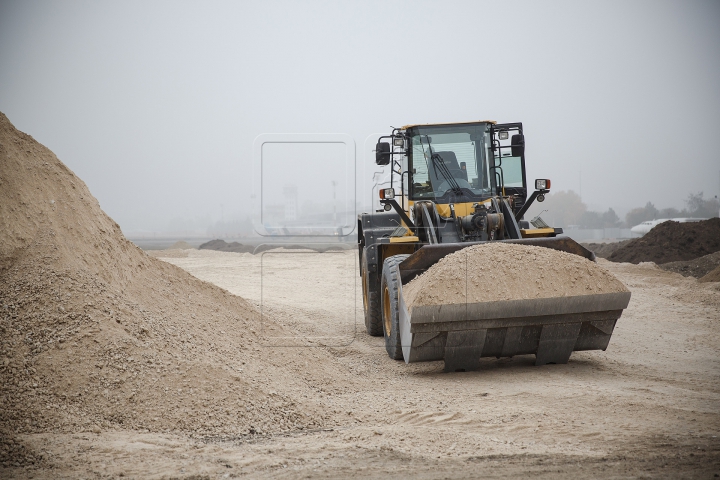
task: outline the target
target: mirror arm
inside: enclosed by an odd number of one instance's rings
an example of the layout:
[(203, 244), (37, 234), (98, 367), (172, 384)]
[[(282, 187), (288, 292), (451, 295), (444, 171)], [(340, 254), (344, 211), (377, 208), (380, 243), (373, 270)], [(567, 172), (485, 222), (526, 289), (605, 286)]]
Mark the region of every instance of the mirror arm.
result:
[(384, 199), (380, 200), (380, 204), (388, 204), (392, 206), (394, 210), (398, 213), (402, 220), (411, 231), (415, 234), (416, 227), (412, 221), (402, 209), (398, 203), (393, 199)]
[(535, 190), (527, 200), (522, 207), (515, 216), (516, 221), (520, 221), (529, 208), (540, 194), (546, 194), (549, 190)]

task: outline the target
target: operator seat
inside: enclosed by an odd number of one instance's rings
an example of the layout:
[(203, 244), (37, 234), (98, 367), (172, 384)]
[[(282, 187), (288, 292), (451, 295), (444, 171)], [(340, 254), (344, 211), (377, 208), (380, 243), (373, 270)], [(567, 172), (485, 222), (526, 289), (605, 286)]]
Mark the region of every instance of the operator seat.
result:
[(459, 179), (463, 179), (466, 181), (468, 180), (467, 171), (460, 168), (458, 161), (454, 152), (450, 151), (435, 152), (442, 158), (443, 162), (448, 169), (450, 173), (454, 178)]

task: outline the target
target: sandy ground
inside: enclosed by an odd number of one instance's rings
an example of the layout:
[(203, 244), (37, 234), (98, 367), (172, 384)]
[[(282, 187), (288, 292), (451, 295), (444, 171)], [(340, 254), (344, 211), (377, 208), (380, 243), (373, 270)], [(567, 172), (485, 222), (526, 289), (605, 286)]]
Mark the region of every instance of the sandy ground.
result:
[(223, 478), (240, 476), (292, 478), (359, 477), (473, 478), (532, 477), (549, 478), (587, 476), (614, 478), (712, 478), (720, 473), (720, 286), (658, 269), (652, 264), (630, 265), (598, 261), (628, 286), (633, 296), (616, 329), (607, 352), (575, 352), (567, 365), (533, 366), (534, 356), (519, 356), (512, 359), (483, 359), (481, 371), (442, 374), (443, 362), (407, 365), (387, 358), (382, 338), (368, 337), (364, 332), (356, 253), (270, 252), (260, 255), (188, 250), (155, 252), (157, 256), (250, 301), (285, 326), (292, 335), (266, 335), (267, 354), (275, 364), (297, 361), (283, 353), (296, 348), (309, 348), (323, 365), (324, 376), (307, 376), (317, 401), (343, 421), (335, 427), (313, 431), (294, 431), (273, 435), (243, 435), (231, 438), (182, 436), (134, 431), (110, 431), (99, 433), (23, 435), (24, 442), (42, 453), (52, 469), (5, 471), (15, 477), (56, 478)]

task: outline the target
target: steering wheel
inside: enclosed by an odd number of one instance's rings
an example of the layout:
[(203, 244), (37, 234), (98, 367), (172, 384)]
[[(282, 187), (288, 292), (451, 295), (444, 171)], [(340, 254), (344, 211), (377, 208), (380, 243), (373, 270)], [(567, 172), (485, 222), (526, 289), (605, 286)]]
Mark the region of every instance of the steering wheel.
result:
[[(444, 181), (438, 186), (437, 191), (443, 193), (450, 189), (450, 183), (446, 181)], [(471, 189), (471, 184), (467, 181), (463, 179), (460, 179), (456, 178), (455, 180), (457, 183), (459, 187)]]

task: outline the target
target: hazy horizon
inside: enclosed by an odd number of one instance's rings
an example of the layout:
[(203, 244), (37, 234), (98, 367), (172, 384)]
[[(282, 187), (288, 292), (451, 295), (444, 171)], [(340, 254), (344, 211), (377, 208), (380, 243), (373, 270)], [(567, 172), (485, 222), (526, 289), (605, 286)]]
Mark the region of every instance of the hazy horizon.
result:
[[(553, 191), (576, 191), (592, 211), (613, 208), (621, 218), (630, 209), (651, 202), (659, 208), (682, 208), (689, 194), (703, 191), (708, 199), (720, 194), (720, 155), (711, 142), (720, 126), (720, 1), (491, 2), (177, 2), (3, 1), (0, 5), (0, 109), (15, 126), (47, 146), (86, 183), (103, 208), (127, 232), (169, 232), (178, 225), (206, 228), (222, 219), (230, 223), (258, 211), (258, 197), (253, 194), (253, 143), (260, 134), (340, 134), (351, 140), (355, 164), (349, 156), (334, 174), (312, 172), (313, 156), (292, 156), (298, 163), (265, 190), (266, 196), (280, 196), (288, 184), (298, 186), (298, 212), (284, 212), (288, 219), (302, 214), (300, 205), (326, 202), (320, 210), (335, 216), (358, 204), (369, 205), (374, 166), (371, 154), (374, 135), (390, 133), (390, 126), (488, 119), (525, 124), (528, 179), (552, 178)], [(343, 207), (328, 208), (334, 187)]]

